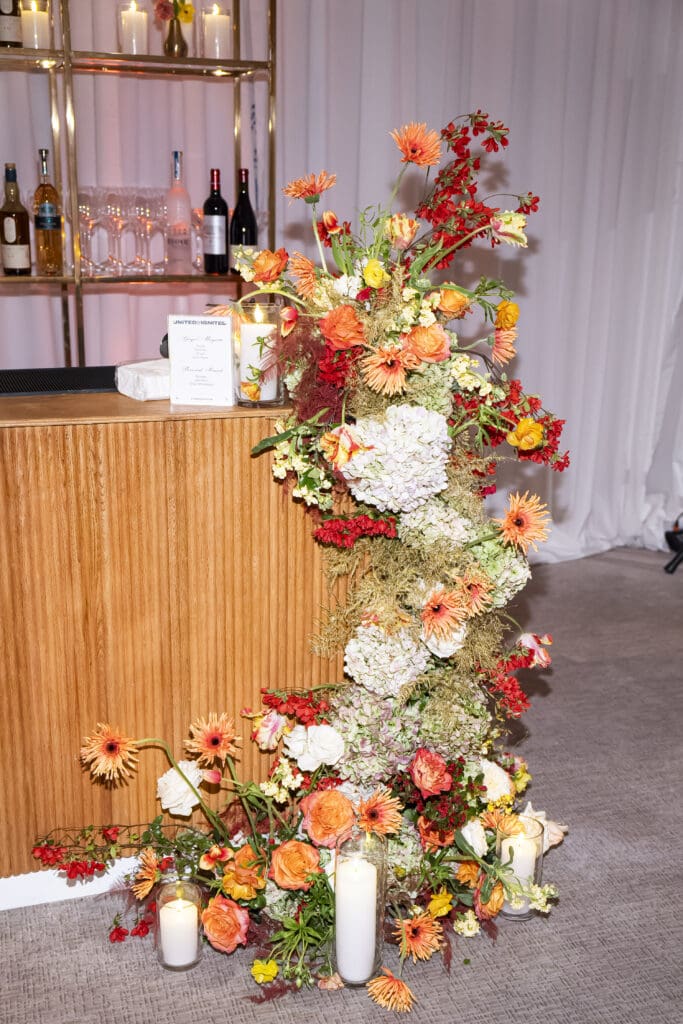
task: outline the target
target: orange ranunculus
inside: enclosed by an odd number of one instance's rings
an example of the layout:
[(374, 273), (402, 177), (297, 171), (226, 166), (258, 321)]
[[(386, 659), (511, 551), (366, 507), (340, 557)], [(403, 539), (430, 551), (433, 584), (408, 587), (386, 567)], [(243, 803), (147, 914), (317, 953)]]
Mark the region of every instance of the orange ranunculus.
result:
[(355, 822), (355, 814), (352, 802), (345, 796), (336, 790), (326, 790), (312, 793), (302, 799), (300, 805), (304, 815), (302, 826), (316, 846), (334, 847), (337, 841), (348, 837)]
[(495, 327), (507, 330), (514, 328), (519, 318), (519, 306), (514, 302), (503, 299), (496, 308)]
[(269, 875), (281, 889), (309, 891), (312, 884), (309, 875), (318, 874), (322, 872), (319, 860), (319, 855), (316, 849), (308, 844), (299, 840), (289, 840), (273, 851)]
[(288, 255), (283, 247), (274, 252), (266, 249), (261, 251), (254, 259), (253, 266), (254, 273), (253, 282), (270, 283), (275, 282), (287, 265)]
[(209, 904), (202, 914), (202, 922), (206, 936), (212, 946), (221, 952), (232, 953), (239, 944), (246, 945), (249, 922), (249, 912), (230, 899), (219, 894), (210, 900)]
[(470, 308), (471, 304), (471, 299), (463, 293), (457, 290), (450, 288), (440, 288), (439, 295), (438, 309), (445, 314), (452, 318), (462, 318)]
[(451, 846), (455, 838), (455, 832), (451, 830), (441, 830), (434, 827), (433, 823), (421, 815), (418, 819), (417, 823), (421, 844), (423, 848), (426, 852), (433, 852), (440, 848)]
[(366, 343), (362, 324), (352, 306), (342, 305), (333, 309), (320, 320), (319, 325), (323, 336), (329, 347), (334, 350), (345, 350), (358, 346), (362, 346)]
[(478, 864), (473, 861), (464, 861), (459, 864), (455, 877), (457, 881), (473, 889), (477, 886), (479, 879), (480, 869)]
[(439, 754), (422, 747), (417, 750), (409, 766), (409, 772), (414, 783), (420, 791), (423, 798), (450, 791), (452, 787), (452, 776), (447, 770), (446, 762)]
[(420, 326), (413, 327), (407, 335), (404, 342), (404, 349), (422, 361), (432, 363), (440, 362), (449, 358), (450, 348), (448, 336), (442, 326), (438, 324), (433, 324), (428, 327)]
[(486, 877), (483, 873), (481, 879), (475, 891), (473, 902), (475, 913), (480, 920), (487, 920), (497, 916), (502, 908), (504, 901), (504, 888), (501, 882), (497, 881), (493, 887), (490, 897), (484, 904), (481, 900), (481, 888)]
[(236, 900), (249, 900), (254, 898), (259, 890), (265, 888), (266, 882), (263, 866), (257, 863), (257, 856), (249, 844), (245, 844), (237, 853), (232, 861), (224, 868), (222, 884), (223, 891)]

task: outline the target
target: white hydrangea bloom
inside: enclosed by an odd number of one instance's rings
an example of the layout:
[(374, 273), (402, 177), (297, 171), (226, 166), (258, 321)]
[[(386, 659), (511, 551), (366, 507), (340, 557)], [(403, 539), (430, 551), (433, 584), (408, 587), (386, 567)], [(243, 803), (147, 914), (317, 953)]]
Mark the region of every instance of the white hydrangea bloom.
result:
[(398, 537), (402, 542), (414, 547), (430, 547), (436, 543), (446, 543), (454, 548), (459, 547), (476, 537), (476, 531), (472, 522), (458, 513), (438, 498), (431, 498), (413, 511), (402, 514), (397, 524)]
[(429, 662), (429, 656), (425, 648), (414, 641), (406, 629), (389, 635), (376, 625), (358, 627), (345, 649), (345, 668), (348, 675), (365, 688), (382, 696), (396, 696), (402, 687), (416, 679), (426, 668)]
[(347, 297), (355, 300), (359, 291), (364, 287), (364, 283), (361, 277), (356, 275), (351, 276), (344, 274), (333, 280), (332, 286), (337, 293), (343, 297)]
[(358, 419), (354, 429), (362, 447), (340, 470), (356, 500), (376, 506), (380, 511), (412, 511), (447, 486), (446, 466), (450, 449), (447, 421), (442, 414), (417, 406), (391, 405), (383, 418)]

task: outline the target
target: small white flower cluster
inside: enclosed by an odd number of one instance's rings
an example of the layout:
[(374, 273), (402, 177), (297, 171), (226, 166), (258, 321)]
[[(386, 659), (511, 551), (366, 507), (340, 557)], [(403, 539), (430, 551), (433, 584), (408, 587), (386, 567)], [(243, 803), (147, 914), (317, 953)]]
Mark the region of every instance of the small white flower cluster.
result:
[[(322, 466), (315, 465), (297, 445), (297, 439), (293, 437), (278, 442), (274, 447), (272, 472), (274, 477), (281, 480), (285, 479), (289, 473), (295, 474), (298, 482), (292, 490), (292, 497), (301, 499), (309, 506), (316, 505), (324, 510), (332, 507), (332, 498), (330, 494), (333, 484), (332, 477), (327, 474)], [(285, 426), (280, 420), (276, 425), (276, 429), (281, 433), (285, 431)]]
[(456, 914), (453, 923), (453, 929), (456, 933), (465, 937), (471, 937), (477, 934), (480, 930), (480, 925), (474, 911), (470, 909), (462, 913)]
[(543, 886), (532, 884), (529, 889), (529, 901), (532, 908), (542, 913), (547, 913), (551, 910), (550, 901), (558, 896), (558, 890), (556, 886), (552, 884), (547, 884)]
[(353, 429), (362, 448), (340, 470), (355, 498), (376, 507), (381, 511), (413, 511), (447, 486), (446, 467), (450, 450), (447, 420), (442, 414), (420, 407), (401, 404), (389, 406), (383, 418), (359, 419)]
[(460, 354), (451, 360), (451, 373), (461, 391), (476, 393), (487, 399), (487, 403), (504, 398), (504, 391), (499, 387), (494, 385), (487, 374), (478, 373), (479, 364), (476, 358), (464, 354)]
[(294, 773), (291, 763), (282, 756), (273, 772), (270, 779), (259, 784), (259, 787), (264, 794), (279, 803), (287, 802), (290, 794), (296, 791), (303, 782), (303, 776), (299, 773)]
[(236, 246), (231, 248), (231, 258), (236, 271), (247, 282), (251, 282), (254, 276), (253, 263), (254, 258), (257, 252), (255, 248), (247, 246)]
[(427, 549), (438, 543), (445, 543), (455, 549), (472, 540), (476, 534), (474, 526), (470, 520), (460, 515), (442, 500), (436, 497), (428, 500), (415, 510), (401, 515), (397, 525), (398, 536), (401, 541), (414, 548)]
[(425, 647), (415, 642), (406, 629), (389, 635), (376, 625), (360, 625), (356, 630), (353, 638), (347, 643), (345, 651), (345, 668), (348, 675), (365, 688), (382, 696), (396, 696), (403, 686), (413, 681), (425, 671), (430, 659)]
[(333, 288), (340, 296), (356, 300), (359, 291), (365, 286), (362, 277), (358, 274), (351, 275), (343, 274), (333, 280)]

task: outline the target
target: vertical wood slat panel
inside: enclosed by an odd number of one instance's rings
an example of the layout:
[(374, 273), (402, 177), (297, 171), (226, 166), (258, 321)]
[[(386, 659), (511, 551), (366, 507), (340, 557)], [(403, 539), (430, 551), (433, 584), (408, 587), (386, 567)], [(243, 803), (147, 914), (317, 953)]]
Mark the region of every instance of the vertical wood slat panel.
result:
[(35, 836), (54, 827), (148, 821), (157, 814), (156, 779), (167, 763), (158, 751), (143, 751), (134, 781), (115, 789), (91, 783), (78, 765), (81, 740), (101, 720), (120, 727), (130, 736), (162, 736), (180, 757), (191, 719), (224, 709), (233, 716), (242, 739), (241, 776), (262, 778), (269, 762), (249, 741), (250, 723), (238, 715), (243, 706), (259, 708), (261, 687), (289, 688), (340, 678), (341, 664), (314, 658), (308, 647), (324, 597), (320, 552), (310, 537), (310, 521), (271, 479), (269, 456), (250, 457), (251, 446), (272, 430), (268, 417), (229, 417), (6, 427), (0, 430), (0, 494), (4, 523), (0, 535), (0, 652), (5, 710), (0, 723), (0, 876), (33, 869), (30, 849)]

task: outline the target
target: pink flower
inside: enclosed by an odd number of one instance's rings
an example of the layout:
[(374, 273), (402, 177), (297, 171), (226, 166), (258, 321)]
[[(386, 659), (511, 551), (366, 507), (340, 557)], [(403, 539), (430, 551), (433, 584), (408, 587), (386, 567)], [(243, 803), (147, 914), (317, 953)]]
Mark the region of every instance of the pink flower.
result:
[(425, 748), (419, 748), (416, 753), (409, 767), (409, 772), (414, 783), (420, 791), (423, 799), (443, 792), (448, 792), (452, 786), (452, 776), (447, 770), (446, 762), (440, 755)]
[(518, 644), (533, 653), (533, 660), (529, 667), (538, 667), (547, 668), (551, 663), (551, 658), (548, 652), (543, 649), (542, 645), (548, 646), (552, 645), (552, 637), (546, 633), (541, 637), (532, 633), (525, 633), (519, 637)]
[(202, 772), (203, 781), (212, 784), (220, 784), (222, 777), (222, 773), (217, 769), (204, 769)]
[(274, 710), (270, 710), (265, 715), (257, 717), (254, 722), (255, 727), (252, 732), (251, 739), (263, 751), (271, 751), (275, 749), (282, 735), (287, 724), (287, 718)]
[(172, 0), (155, 0), (154, 7), (154, 14), (155, 18), (164, 21), (173, 19), (174, 13), (174, 6)]

